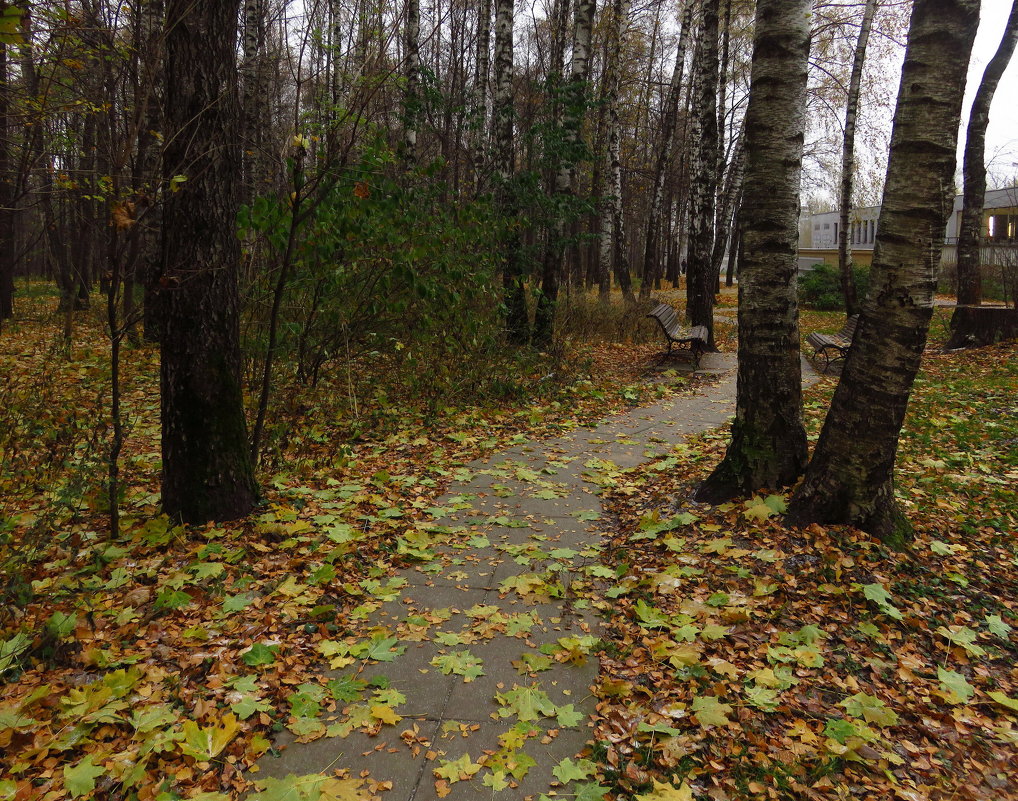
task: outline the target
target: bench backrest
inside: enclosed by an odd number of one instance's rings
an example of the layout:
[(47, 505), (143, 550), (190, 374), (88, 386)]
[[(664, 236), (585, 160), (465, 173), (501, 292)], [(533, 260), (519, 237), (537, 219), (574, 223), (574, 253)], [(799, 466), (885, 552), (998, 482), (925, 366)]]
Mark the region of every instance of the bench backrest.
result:
[(859, 315), (850, 316), (840, 334), (844, 338), (850, 340), (854, 339), (854, 338), (859, 321)]
[(647, 317), (653, 317), (659, 321), (666, 331), (671, 331), (679, 328), (679, 322), (675, 309), (668, 304), (661, 302), (648, 313)]

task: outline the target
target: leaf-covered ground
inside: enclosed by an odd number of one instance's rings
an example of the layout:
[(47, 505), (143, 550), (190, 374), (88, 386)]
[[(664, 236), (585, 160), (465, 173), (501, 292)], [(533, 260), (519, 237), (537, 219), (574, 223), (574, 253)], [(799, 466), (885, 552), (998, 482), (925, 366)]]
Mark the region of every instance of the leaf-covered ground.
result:
[[(647, 382), (647, 366), (661, 346), (649, 320), (643, 344), (586, 346), (569, 352), (574, 363), (586, 366), (552, 382), (534, 374), (529, 402), (445, 409), (438, 415), (404, 400), (398, 405), (362, 402), (356, 427), (338, 408), (348, 389), (343, 375), (311, 397), (286, 396), (306, 404), (303, 417), (273, 444), (270, 462), (279, 468), (262, 480), (266, 503), (247, 520), (195, 528), (176, 526), (158, 514), (158, 356), (151, 347), (127, 348), (122, 367), (127, 440), (122, 459), (122, 535), (110, 540), (104, 484), (109, 438), (109, 349), (96, 318), (78, 318), (70, 355), (60, 343), (60, 328), (46, 296), (19, 300), (21, 320), (0, 334), (0, 554), (4, 606), (0, 623), (0, 799), (118, 798), (218, 798), (251, 787), (242, 774), (270, 747), (269, 734), (284, 727), (307, 739), (321, 732), (318, 714), (335, 713), (367, 732), (398, 724), (397, 699), (383, 687), (324, 685), (316, 681), (318, 667), (330, 660), (384, 661), (397, 644), (374, 634), (364, 622), (367, 611), (399, 590), (388, 576), (397, 565), (434, 559), (433, 546), (458, 534), (437, 529), (431, 521), (449, 511), (434, 504), (452, 479), (469, 480), (465, 462), (530, 439), (553, 436), (702, 382), (670, 373)], [(369, 796), (379, 788), (355, 778), (349, 797)], [(360, 364), (356, 370), (385, 370), (385, 365)]]
[[(599, 689), (598, 754), (621, 796), (641, 799), (898, 798), (908, 801), (1018, 798), (1018, 541), (1018, 347), (1011, 345), (946, 355), (928, 352), (901, 443), (897, 489), (918, 534), (908, 553), (890, 553), (865, 535), (840, 527), (787, 531), (777, 522), (785, 500), (774, 494), (711, 509), (686, 503), (690, 488), (723, 454), (723, 437), (708, 436), (670, 470), (638, 470), (614, 490), (612, 508), (621, 521), (609, 557), (621, 580), (608, 594), (616, 598)], [(815, 436), (834, 381), (829, 379), (807, 393), (807, 412)]]
[[(245, 521), (198, 528), (175, 527), (158, 515), (157, 378), (151, 349), (128, 350), (124, 361), (128, 435), (122, 537), (109, 539), (103, 493), (108, 348), (96, 326), (82, 325), (69, 361), (54, 344), (58, 326), (42, 312), (0, 337), (0, 515), (5, 603), (0, 634), (0, 799), (225, 799), (250, 789), (248, 768), (270, 747), (270, 734), (284, 728), (305, 741), (322, 735), (326, 725), (398, 737), (411, 752), (432, 749), (400, 715), (400, 694), (383, 684), (319, 679), (322, 665), (387, 662), (413, 637), (433, 637), (435, 620), (422, 619), (394, 639), (365, 624), (372, 608), (399, 593), (393, 570), (408, 563), (455, 570), (438, 546), (453, 540), (469, 550), (472, 535), (434, 525), (450, 508), (435, 505), (449, 481), (470, 479), (467, 461), (522, 441), (562, 433), (690, 386), (681, 378), (650, 382), (645, 368), (660, 347), (651, 324), (648, 344), (598, 345), (571, 354), (590, 366), (525, 403), (418, 413), (412, 406), (360, 408), (386, 424), (355, 428), (328, 399), (344, 393), (340, 381), (277, 443), (263, 507)], [(900, 490), (919, 531), (915, 550), (887, 555), (866, 538), (836, 530), (789, 534), (774, 523), (779, 497), (713, 510), (682, 505), (690, 485), (720, 456), (724, 437), (711, 436), (638, 471), (604, 470), (619, 531), (605, 540), (602, 576), (619, 578), (580, 601), (613, 609), (602, 653), (597, 739), (580, 772), (619, 799), (746, 798), (1018, 798), (1013, 782), (1018, 691), (1013, 633), (1018, 572), (1013, 541), (1018, 519), (1013, 489), (1018, 463), (1016, 348), (928, 357), (903, 444)], [(367, 775), (338, 775), (303, 783), (297, 798), (384, 799), (387, 786)], [(480, 667), (455, 653), (437, 668), (467, 677)], [(808, 412), (816, 423), (832, 385), (830, 380), (808, 395)], [(803, 328), (838, 327), (835, 316), (807, 316)], [(730, 348), (733, 327), (721, 324), (719, 340)], [(435, 768), (459, 776), (464, 772), (438, 760)]]

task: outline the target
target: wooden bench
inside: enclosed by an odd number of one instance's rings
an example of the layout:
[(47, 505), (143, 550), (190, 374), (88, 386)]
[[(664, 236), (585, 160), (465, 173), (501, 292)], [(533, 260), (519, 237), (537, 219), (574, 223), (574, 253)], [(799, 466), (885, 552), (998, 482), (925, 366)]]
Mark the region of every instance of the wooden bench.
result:
[(807, 336), (807, 343), (814, 348), (814, 359), (822, 355), (825, 360), (824, 372), (827, 372), (832, 363), (845, 359), (847, 355), (855, 335), (859, 319), (859, 315), (854, 315), (847, 320), (844, 327), (837, 334), (831, 335), (814, 332)]
[(694, 367), (698, 367), (703, 354), (708, 350), (709, 329), (705, 326), (694, 326), (688, 329), (680, 326), (677, 314), (674, 308), (665, 302), (660, 302), (645, 316), (655, 319), (660, 326), (667, 342), (667, 350), (662, 355), (662, 359), (666, 358), (673, 353), (672, 349), (673, 345), (686, 346), (684, 350), (691, 356)]

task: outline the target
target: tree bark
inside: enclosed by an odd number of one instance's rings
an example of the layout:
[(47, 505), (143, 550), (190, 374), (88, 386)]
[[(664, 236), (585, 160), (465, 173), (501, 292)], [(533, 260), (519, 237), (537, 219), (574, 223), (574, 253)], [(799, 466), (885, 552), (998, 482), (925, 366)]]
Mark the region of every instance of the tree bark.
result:
[(619, 115), (619, 97), (621, 86), (621, 58), (630, 5), (629, 0), (612, 0), (607, 36), (606, 59), (603, 77), (602, 106), (605, 110), (606, 122), (606, 137), (605, 158), (602, 170), (605, 184), (601, 206), (598, 251), (598, 276), (599, 296), (602, 302), (607, 302), (610, 295), (612, 269), (626, 302), (634, 302), (629, 267), (626, 258), (625, 225), (622, 206), (621, 147), (621, 125)]
[(799, 189), (805, 129), (805, 109), (809, 44), (809, 0), (758, 0), (750, 93), (745, 124), (747, 163), (741, 212), (742, 262), (740, 268), (738, 324), (739, 339), (736, 417), (732, 427), (732, 440), (722, 462), (696, 491), (697, 500), (715, 503), (763, 488), (777, 489), (792, 484), (801, 474), (807, 462), (806, 434), (802, 418), (801, 371), (796, 290)]
[(991, 104), (998, 84), (1012, 57), (1018, 38), (1018, 0), (1015, 0), (997, 50), (985, 69), (970, 111), (967, 129), (963, 171), (964, 178), (963, 205), (957, 250), (957, 301), (959, 305), (978, 305), (982, 302), (981, 253), (984, 197), (986, 189), (985, 140)]
[(657, 154), (655, 160), (645, 238), (643, 280), (640, 295), (643, 299), (649, 298), (651, 290), (659, 282), (661, 271), (660, 259), (661, 211), (663, 207), (665, 180), (669, 172), (675, 140), (676, 123), (680, 104), (686, 52), (694, 5), (691, 1), (685, 6), (676, 51), (676, 58), (663, 109)]
[(714, 351), (713, 316), (714, 297), (717, 286), (717, 276), (712, 274), (713, 261), (715, 205), (718, 182), (718, 144), (717, 89), (719, 68), (718, 59), (718, 20), (719, 0), (705, 0), (699, 32), (699, 54), (694, 72), (693, 145), (692, 197), (690, 211), (690, 230), (687, 278), (687, 316), (693, 326), (707, 326), (709, 334), (708, 348)]
[(542, 281), (535, 314), (534, 343), (539, 348), (549, 347), (554, 331), (554, 318), (563, 266), (565, 218), (571, 213), (570, 204), (575, 166), (581, 155), (582, 145), (580, 132), (586, 104), (586, 86), (589, 70), (591, 37), (595, 5), (595, 0), (576, 0), (572, 56), (569, 77), (564, 93), (565, 104), (562, 117), (562, 150), (555, 173), (553, 194), (554, 218), (549, 228), (542, 268)]
[(839, 272), (847, 316), (853, 316), (859, 313), (857, 294), (850, 264), (851, 253), (849, 233), (850, 229), (849, 216), (852, 204), (852, 198), (855, 162), (855, 131), (861, 80), (872, 21), (877, 5), (876, 0), (866, 0), (855, 51), (846, 104), (846, 119), (843, 138), (841, 179), (840, 186), (840, 225), (838, 233), (838, 244)]
[(241, 386), (237, 278), (240, 251), (235, 229), (241, 168), (238, 131), (237, 73), (235, 48), (239, 0), (200, 4), (184, 0), (167, 0), (165, 87), (167, 136), (164, 154), (164, 181), (171, 189), (165, 197), (160, 296), (165, 313), (161, 333), (162, 509), (172, 517), (193, 523), (236, 518), (248, 514), (259, 497), (249, 456)]
[(852, 346), (805, 479), (789, 505), (788, 523), (801, 526), (811, 523), (854, 525), (899, 548), (909, 540), (912, 531), (894, 496), (893, 470), (900, 432), (926, 340), (933, 309), (933, 297), (946, 219), (952, 207), (952, 186), (965, 72), (978, 22), (979, 0), (916, 0), (913, 9), (894, 122), (886, 180), (871, 268), (871, 285)]
[(4, 320), (10, 319), (14, 312), (14, 272), (16, 253), (14, 238), (15, 229), (14, 208), (16, 193), (11, 150), (10, 101), (10, 88), (7, 75), (7, 46), (5, 41), (0, 40), (0, 327)]
[(405, 5), (404, 36), (404, 73), (405, 85), (403, 103), (404, 107), (403, 154), (404, 168), (410, 168), (417, 162), (417, 144), (421, 102), (419, 89), (421, 64), (419, 40), (420, 36), (420, 9), (419, 0), (406, 0)]
[(505, 312), (506, 335), (509, 341), (518, 345), (529, 341), (530, 333), (520, 249), (520, 238), (518, 230), (511, 222), (516, 213), (516, 204), (511, 183), (515, 167), (515, 157), (513, 140), (514, 114), (512, 91), (513, 55), (514, 0), (496, 0), (494, 71), (496, 79), (492, 118), (493, 165), (496, 179), (495, 203), (506, 226), (502, 244), (502, 271)]
[(477, 21), (476, 70), (472, 99), (473, 107), (471, 146), (475, 187), (475, 194), (479, 194), (484, 190), (485, 182), (484, 177), (487, 173), (487, 111), (490, 67), (490, 42), (492, 5), (490, 0), (481, 0), (478, 7)]

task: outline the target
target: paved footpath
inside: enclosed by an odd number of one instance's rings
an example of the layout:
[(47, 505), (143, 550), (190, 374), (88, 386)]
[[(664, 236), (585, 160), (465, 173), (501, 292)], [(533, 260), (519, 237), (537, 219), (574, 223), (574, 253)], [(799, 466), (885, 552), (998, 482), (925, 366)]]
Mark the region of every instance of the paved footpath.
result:
[[(394, 636), (406, 650), (390, 662), (360, 666), (362, 679), (385, 676), (378, 684), (406, 696), (394, 709), (402, 719), (369, 735), (361, 728), (308, 743), (294, 743), (293, 735), (284, 730), (275, 743), (282, 756), (263, 758), (253, 779), (317, 774), (331, 776), (341, 769), (391, 784), (384, 801), (411, 801), (540, 798), (543, 793), (562, 799), (582, 793), (582, 768), (572, 771), (590, 736), (588, 717), (595, 709), (590, 689), (598, 674), (596, 654), (586, 659), (583, 652), (597, 636), (600, 616), (573, 587), (591, 586), (597, 575), (600, 536), (598, 478), (669, 452), (686, 438), (724, 424), (735, 411), (735, 355), (708, 353), (699, 372), (719, 375), (716, 383), (545, 442), (519, 445), (487, 460), (471, 463), (469, 479), (453, 485), (438, 504), (452, 511), (436, 522), (455, 534), (434, 549), (440, 557), (398, 574), (406, 582), (367, 619), (381, 635)], [(358, 665), (328, 676), (351, 676)], [(806, 381), (815, 376), (804, 361)]]

